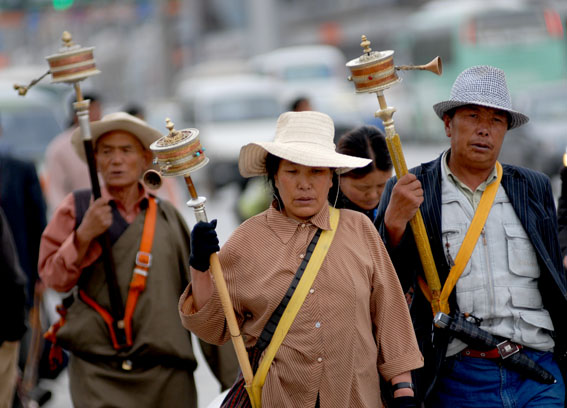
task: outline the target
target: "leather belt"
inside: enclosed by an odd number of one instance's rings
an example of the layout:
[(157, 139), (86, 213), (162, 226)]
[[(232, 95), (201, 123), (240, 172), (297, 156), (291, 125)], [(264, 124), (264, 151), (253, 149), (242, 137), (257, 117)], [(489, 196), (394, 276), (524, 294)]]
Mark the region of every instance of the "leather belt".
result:
[(521, 345), (513, 342), (509, 340), (505, 340), (497, 345), (495, 348), (487, 350), (478, 350), (467, 348), (460, 353), (463, 355), (469, 357), (479, 358), (494, 359), (505, 359), (510, 356), (520, 351), (524, 347)]
[(140, 356), (103, 356), (86, 353), (74, 352), (75, 356), (92, 364), (105, 366), (114, 370), (123, 371), (141, 371), (148, 370), (157, 366), (162, 366), (168, 368), (191, 371), (195, 370), (197, 365), (195, 361), (167, 355), (161, 356), (150, 356), (146, 355)]

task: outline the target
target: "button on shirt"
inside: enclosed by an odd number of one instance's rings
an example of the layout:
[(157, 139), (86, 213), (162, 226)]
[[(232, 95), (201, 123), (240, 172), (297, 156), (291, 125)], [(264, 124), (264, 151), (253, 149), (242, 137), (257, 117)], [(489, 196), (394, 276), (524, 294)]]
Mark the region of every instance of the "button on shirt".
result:
[[(406, 303), (397, 276), (375, 227), (365, 215), (351, 210), (342, 210), (337, 232), (310, 291), (275, 357), (267, 376), (262, 395), (263, 407), (314, 407), (319, 394), (321, 407), (381, 407), (378, 370), (387, 381), (397, 375), (422, 366), (423, 360), (416, 343)], [(329, 229), (329, 212), (326, 206), (306, 223), (300, 223), (283, 215), (273, 207), (243, 223), (232, 235), (218, 254), (237, 318), (247, 347), (252, 347), (286, 291), (317, 228)], [(186, 315), (183, 311), (193, 311), (190, 285), (180, 299), (182, 323), (206, 342), (221, 344), (230, 339), (218, 293), (214, 292), (211, 298), (198, 312)]]

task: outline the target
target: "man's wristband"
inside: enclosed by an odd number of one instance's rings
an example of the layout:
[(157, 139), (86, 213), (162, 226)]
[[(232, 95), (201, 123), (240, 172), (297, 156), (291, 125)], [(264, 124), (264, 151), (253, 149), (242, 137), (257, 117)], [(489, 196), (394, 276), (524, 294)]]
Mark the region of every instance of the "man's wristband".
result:
[(415, 387), (413, 383), (407, 382), (398, 382), (400, 383), (393, 384), (391, 389), (393, 394), (396, 390), (404, 388), (409, 388), (413, 390), (415, 393)]

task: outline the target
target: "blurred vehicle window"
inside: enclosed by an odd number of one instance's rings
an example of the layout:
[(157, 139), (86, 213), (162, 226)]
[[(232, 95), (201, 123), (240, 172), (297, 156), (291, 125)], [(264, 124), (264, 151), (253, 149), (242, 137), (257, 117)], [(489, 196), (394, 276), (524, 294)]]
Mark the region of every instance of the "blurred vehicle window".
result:
[(2, 129), (0, 136), (0, 152), (12, 155), (19, 158), (32, 161), (39, 167), (43, 161), (46, 148), (51, 139), (61, 132), (66, 125), (68, 112), (67, 103), (68, 94), (65, 88), (52, 85), (39, 85), (29, 90), (25, 96), (20, 96), (13, 88), (13, 82), (4, 76), (0, 85), (0, 125)]
[(346, 66), (347, 59), (340, 49), (329, 45), (314, 44), (279, 48), (263, 54), (256, 55), (250, 59), (250, 65), (260, 74), (276, 78), (282, 82), (282, 97), (284, 105), (288, 110), (293, 100), (301, 97), (309, 100), (312, 109), (328, 114), (335, 121), (336, 139), (344, 132), (365, 122), (380, 125), (374, 117), (375, 99), (372, 95), (355, 95), (352, 85), (345, 79), (349, 76)]
[(203, 66), (193, 68), (193, 75), (180, 81), (176, 97), (182, 109), (183, 127), (194, 127), (198, 129), (201, 141), (211, 162), (205, 168), (207, 182), (211, 191), (235, 181), (244, 186), (245, 181), (239, 174), (237, 165), (240, 148), (251, 141), (271, 140), (277, 118), (284, 109), (280, 97), (281, 93), (280, 82), (274, 78), (253, 73), (243, 73), (240, 68), (234, 72), (222, 72), (218, 64), (206, 63), (205, 67), (213, 67), (210, 71), (203, 70)]
[(439, 56), (441, 58), (443, 65), (450, 65), (453, 61), (454, 57), (453, 46), (453, 42), (449, 30), (432, 30), (432, 31), (416, 38), (412, 45), (411, 51), (412, 59), (418, 63), (427, 62), (435, 56)]
[(473, 18), (468, 24), (465, 29), (471, 41), (475, 41), (480, 45), (495, 45), (532, 42), (538, 42), (549, 37), (543, 10), (536, 11), (532, 10), (513, 10), (505, 12), (501, 11), (497, 11), (492, 14), (487, 14)]
[(253, 96), (248, 97), (244, 96), (231, 99), (223, 99), (214, 101), (211, 105), (212, 117), (212, 121), (217, 122), (240, 120), (249, 120), (271, 118), (277, 117), (280, 113), (281, 105), (271, 96)]
[(318, 64), (309, 64), (303, 65), (291, 66), (285, 69), (282, 76), (284, 80), (290, 81), (297, 80), (307, 80), (314, 79), (331, 78), (332, 72), (329, 66), (322, 63)]
[(56, 119), (52, 110), (45, 107), (24, 108), (20, 110), (15, 110), (2, 108), (0, 115), (0, 124), (2, 128), (2, 136), (0, 136), (0, 151), (8, 153), (18, 157), (37, 162), (43, 157), (48, 143), (56, 135), (63, 129)]
[(279, 48), (269, 52), (251, 57), (250, 64), (258, 73), (273, 76), (288, 83), (288, 85), (293, 86), (292, 82), (296, 81), (311, 80), (327, 81), (331, 79), (336, 79), (343, 82), (347, 76), (346, 59), (342, 52), (338, 48), (328, 45), (304, 45)]
[(551, 177), (557, 176), (563, 165), (563, 155), (567, 147), (567, 81), (562, 81), (520, 92), (512, 96), (516, 103), (517, 109), (528, 115), (530, 119), (528, 123), (509, 132), (504, 141), (500, 156), (500, 160), (507, 163), (525, 166), (543, 172)]

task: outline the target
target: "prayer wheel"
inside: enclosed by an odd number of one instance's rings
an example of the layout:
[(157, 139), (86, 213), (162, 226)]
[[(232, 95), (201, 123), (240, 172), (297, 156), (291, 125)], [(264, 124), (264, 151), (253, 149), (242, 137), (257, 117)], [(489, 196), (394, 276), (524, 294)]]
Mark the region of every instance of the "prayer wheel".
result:
[(93, 53), (94, 47), (83, 48), (72, 42), (72, 38), (70, 33), (65, 31), (62, 36), (63, 46), (60, 48), (59, 53), (46, 57), (49, 65), (52, 79), (51, 83), (66, 82), (71, 83), (82, 80), (90, 76), (100, 73), (96, 66)]
[(390, 50), (382, 51), (373, 51), (370, 47), (370, 41), (367, 40), (366, 36), (362, 36), (362, 40), (361, 44), (364, 53), (360, 56), (348, 62), (346, 65), (350, 70), (352, 75), (348, 79), (354, 83), (356, 93), (367, 93), (376, 92), (388, 88), (392, 85), (401, 81), (397, 74), (393, 59), (394, 51)]
[(151, 144), (150, 148), (155, 155), (154, 164), (158, 165), (161, 175), (167, 177), (171, 177), (188, 174), (205, 166), (209, 160), (205, 154), (205, 150), (202, 146), (199, 137), (199, 130), (194, 128), (190, 128), (179, 130), (175, 130), (172, 122), (167, 118), (165, 126), (169, 129), (169, 133)]

